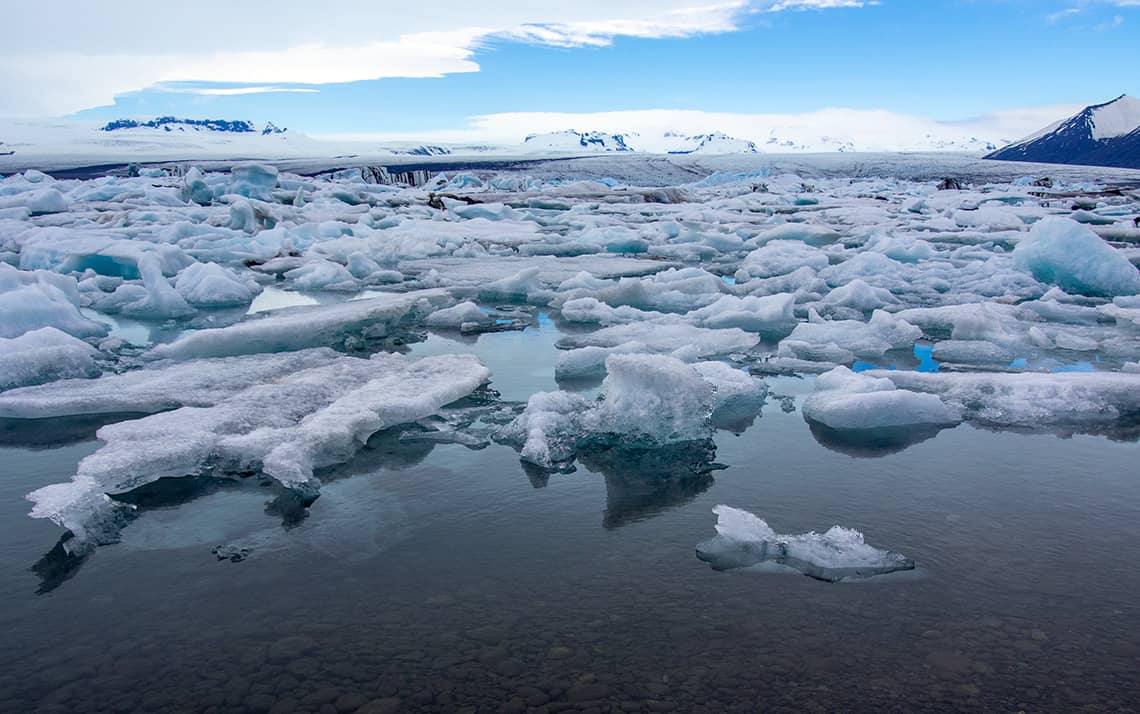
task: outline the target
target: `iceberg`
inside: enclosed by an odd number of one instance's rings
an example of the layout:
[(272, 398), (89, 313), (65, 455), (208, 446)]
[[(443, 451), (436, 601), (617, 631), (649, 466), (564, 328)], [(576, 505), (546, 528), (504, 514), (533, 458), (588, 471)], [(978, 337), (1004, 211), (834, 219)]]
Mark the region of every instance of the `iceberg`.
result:
[(712, 510), (719, 517), (716, 526), (717, 535), (697, 545), (697, 557), (717, 570), (744, 568), (769, 563), (796, 570), (812, 578), (827, 582), (836, 582), (869, 578), (873, 576), (915, 569), (914, 561), (898, 553), (879, 549), (865, 543), (863, 533), (836, 525), (821, 534), (814, 532), (795, 535), (777, 534), (764, 520), (749, 512), (724, 505), (719, 505)]

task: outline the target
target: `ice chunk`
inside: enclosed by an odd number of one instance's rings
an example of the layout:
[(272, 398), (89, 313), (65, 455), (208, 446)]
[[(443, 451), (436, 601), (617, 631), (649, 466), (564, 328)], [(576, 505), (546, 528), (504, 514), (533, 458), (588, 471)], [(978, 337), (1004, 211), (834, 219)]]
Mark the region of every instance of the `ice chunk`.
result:
[(873, 287), (860, 279), (855, 279), (843, 286), (835, 288), (824, 298), (824, 302), (830, 305), (848, 307), (861, 312), (869, 312), (900, 302), (888, 289)]
[(713, 385), (715, 392), (714, 410), (711, 416), (713, 425), (717, 427), (740, 433), (747, 429), (759, 414), (766, 400), (768, 392), (767, 384), (754, 378), (744, 371), (720, 362), (698, 362), (692, 365), (705, 381)]
[(525, 462), (544, 467), (552, 467), (559, 463), (569, 461), (574, 457), (585, 428), (582, 423), (583, 419), (596, 405), (583, 397), (565, 392), (538, 392), (529, 398), (526, 409), (512, 422), (496, 434), (497, 439), (520, 448), (520, 458)]
[(1089, 228), (1067, 218), (1051, 217), (1042, 220), (1033, 227), (1029, 235), (1016, 246), (1013, 253), (1014, 264), (1043, 282), (1056, 284), (1069, 293), (1110, 297), (1140, 293), (1140, 273), (1129, 261), (1126, 255), (1107, 244)]
[(195, 261), (176, 245), (157, 244), (147, 241), (121, 238), (116, 234), (99, 231), (86, 231), (50, 227), (27, 231), (21, 238), (23, 244), (19, 257), (19, 267), (24, 270), (43, 269), (61, 273), (93, 271), (97, 274), (120, 277), (133, 280), (141, 277), (139, 262), (146, 255), (157, 260), (162, 276), (172, 276)]
[(215, 405), (251, 385), (268, 381), (286, 375), (330, 364), (339, 359), (339, 354), (326, 347), (294, 352), (172, 362), (155, 362), (142, 369), (107, 375), (97, 379), (68, 380), (8, 391), (0, 396), (0, 417), (31, 419), (84, 415), (128, 413), (152, 413), (187, 406), (207, 407)]
[[(573, 458), (579, 450), (598, 443), (633, 445), (646, 448), (667, 444), (708, 439), (712, 433), (711, 417), (716, 406), (716, 386), (694, 368), (674, 358), (662, 355), (610, 354), (606, 361), (607, 376), (602, 385), (603, 398), (596, 403), (566, 392), (540, 393), (532, 396), (522, 414), (496, 434), (496, 439), (520, 448), (523, 461), (551, 469)], [(713, 379), (727, 380), (717, 373)]]
[(785, 341), (792, 343), (801, 343), (818, 347), (837, 346), (858, 357), (874, 359), (893, 349), (910, 349), (923, 333), (919, 328), (882, 310), (876, 310), (867, 323), (855, 320), (819, 321), (798, 324)]
[(449, 308), (445, 308), (437, 311), (428, 316), (425, 323), (428, 327), (451, 329), (460, 329), (464, 324), (483, 325), (490, 324), (493, 320), (489, 314), (484, 312), (474, 302), (466, 301)]
[(272, 196), (272, 190), (277, 187), (278, 177), (278, 170), (275, 166), (252, 163), (235, 165), (231, 171), (231, 180), (227, 192), (261, 200), (270, 200)]
[(803, 402), (802, 411), (805, 420), (822, 424), (832, 429), (845, 431), (955, 425), (961, 421), (960, 413), (946, 404), (934, 394), (926, 394), (897, 389), (889, 379), (858, 374), (845, 367), (840, 366), (816, 378), (815, 391)]
[(151, 319), (162, 319), (186, 317), (195, 313), (195, 309), (174, 289), (163, 275), (160, 262), (155, 256), (147, 254), (139, 257), (137, 267), (142, 279), (142, 286), (133, 283), (120, 285), (111, 296), (97, 300), (96, 306), (103, 311)]
[(645, 344), (638, 342), (631, 342), (612, 347), (602, 347), (592, 346), (564, 351), (559, 354), (555, 367), (555, 376), (557, 381), (572, 380), (589, 380), (594, 379), (601, 380), (606, 374), (605, 362), (610, 354), (621, 353), (644, 353), (651, 352)]
[(62, 379), (96, 377), (101, 372), (95, 360), (99, 355), (98, 351), (85, 342), (52, 327), (44, 327), (11, 339), (0, 338), (0, 391)]
[(614, 347), (630, 342), (641, 342), (650, 352), (672, 352), (683, 349), (691, 353), (694, 358), (715, 356), (747, 351), (758, 343), (758, 337), (737, 328), (723, 329), (712, 329), (697, 327), (687, 323), (665, 322), (639, 322), (607, 327), (592, 333), (564, 337), (557, 343), (560, 348), (574, 348), (590, 346)]
[(215, 263), (196, 263), (181, 271), (175, 282), (175, 289), (189, 305), (202, 308), (248, 305), (261, 289), (253, 280), (243, 280), (235, 274)]
[(345, 266), (335, 262), (322, 260), (306, 264), (285, 273), (285, 278), (293, 281), (296, 288), (307, 291), (326, 291), (355, 292), (360, 289), (360, 284), (354, 276)]
[(209, 472), (221, 475), (261, 471), (288, 488), (297, 491), (306, 502), (316, 497), (319, 482), (312, 476), (315, 469), (347, 461), (372, 434), (384, 428), (421, 419), (474, 390), (486, 381), (490, 372), (472, 355), (450, 355), (416, 359), (384, 352), (367, 359), (343, 356), (328, 364), (283, 375), (242, 390), (210, 407), (188, 407), (103, 427), (97, 434), (106, 445), (82, 461), (72, 482), (44, 487), (27, 495), (34, 505), (31, 516), (50, 519), (74, 533), (71, 547), (83, 547), (115, 538), (106, 529), (117, 507), (107, 495), (124, 493), (164, 477), (179, 477)]
[(796, 535), (779, 535), (762, 519), (749, 512), (719, 504), (713, 511), (718, 516), (717, 535), (697, 545), (697, 557), (719, 571), (770, 563), (795, 569), (810, 577), (828, 582), (859, 579), (900, 571), (913, 570), (916, 566), (912, 560), (898, 553), (878, 549), (866, 544), (862, 533), (836, 525), (822, 534), (812, 532)]
[(718, 277), (702, 269), (688, 268), (679, 270), (670, 268), (645, 278), (623, 278), (615, 285), (598, 290), (596, 297), (607, 304), (617, 306), (629, 306), (645, 310), (657, 310), (682, 313), (715, 302), (727, 289), (723, 281)]
[(788, 334), (794, 327), (796, 323), (794, 312), (795, 295), (787, 293), (761, 297), (749, 296), (741, 298), (733, 296), (724, 296), (714, 303), (686, 314), (687, 319), (703, 327), (716, 329), (723, 328), (738, 328), (759, 333), (767, 337), (781, 337)]
[(785, 223), (760, 233), (753, 237), (747, 244), (759, 247), (774, 241), (799, 241), (812, 246), (824, 246), (833, 243), (840, 237), (838, 233), (827, 226), (807, 223)]
[(751, 278), (766, 278), (785, 275), (802, 268), (807, 268), (817, 271), (828, 267), (829, 260), (826, 254), (818, 249), (797, 241), (780, 240), (770, 242), (748, 254), (745, 258), (737, 274), (737, 280), (742, 281)]
[(181, 191), (183, 200), (201, 205), (209, 205), (214, 200), (214, 192), (202, 173), (197, 167), (191, 167), (184, 176)]
[(570, 322), (589, 324), (611, 325), (650, 320), (659, 320), (666, 317), (664, 313), (643, 310), (626, 305), (612, 307), (592, 297), (581, 297), (565, 301), (561, 307), (561, 314), (564, 319)]
[(1015, 231), (1023, 229), (1025, 224), (1019, 216), (1010, 209), (994, 206), (983, 206), (973, 210), (959, 210), (954, 213), (953, 219), (958, 226), (969, 227), (1000, 231), (1005, 230)]
[(254, 316), (234, 325), (189, 333), (170, 343), (158, 345), (148, 355), (155, 359), (186, 359), (275, 352), (341, 343), (350, 338), (369, 339), (384, 337), (402, 321), (414, 313), (430, 313), (436, 305), (450, 300), (443, 290), (426, 290), (408, 293), (384, 295), (332, 305), (304, 306), (278, 310), (261, 317)]
[(608, 374), (602, 385), (604, 399), (589, 420), (590, 431), (618, 434), (634, 439), (645, 438), (652, 442), (663, 443), (697, 440), (709, 436), (708, 424), (715, 404), (716, 387), (692, 367), (670, 357), (657, 355), (615, 354), (607, 357), (606, 366)]
[(965, 419), (988, 426), (1031, 430), (1056, 429), (1084, 432), (1129, 435), (1133, 438), (1140, 427), (1140, 374), (1098, 372), (1034, 373), (914, 373), (877, 370), (865, 373), (870, 378), (886, 379), (900, 389), (934, 395), (963, 415)]
[(42, 327), (53, 327), (76, 337), (94, 337), (106, 335), (106, 327), (83, 316), (78, 309), (79, 295), (74, 278), (51, 274), (44, 271), (21, 271), (0, 262), (0, 337), (11, 338)]
[(1014, 355), (1005, 348), (983, 340), (947, 340), (935, 344), (932, 350), (932, 358), (939, 362), (978, 365), (1008, 365), (1014, 359)]
[(479, 296), (485, 300), (501, 300), (522, 302), (547, 294), (543, 289), (543, 284), (540, 277), (542, 270), (538, 267), (526, 268), (511, 276), (487, 283), (480, 287)]

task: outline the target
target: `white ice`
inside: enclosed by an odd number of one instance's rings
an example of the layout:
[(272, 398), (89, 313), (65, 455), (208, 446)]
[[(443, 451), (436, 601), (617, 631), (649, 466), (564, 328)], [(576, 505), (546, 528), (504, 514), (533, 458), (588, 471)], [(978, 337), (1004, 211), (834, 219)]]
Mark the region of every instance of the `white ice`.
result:
[(772, 563), (794, 569), (814, 578), (831, 582), (859, 579), (887, 573), (914, 569), (915, 563), (901, 554), (876, 548), (865, 543), (863, 533), (836, 525), (821, 534), (813, 531), (802, 534), (786, 535), (776, 533), (764, 520), (749, 512), (719, 504), (712, 511), (719, 517), (716, 526), (717, 535), (697, 546), (697, 556), (719, 570)]

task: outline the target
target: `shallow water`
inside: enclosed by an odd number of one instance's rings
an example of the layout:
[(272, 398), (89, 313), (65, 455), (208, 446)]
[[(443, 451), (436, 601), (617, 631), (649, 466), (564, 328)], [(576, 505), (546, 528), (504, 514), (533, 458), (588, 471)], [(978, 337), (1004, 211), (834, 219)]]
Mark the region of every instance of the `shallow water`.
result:
[[(812, 429), (773, 397), (750, 429), (718, 433), (716, 461), (727, 468), (666, 487), (630, 463), (594, 461), (570, 474), (528, 474), (510, 448), (399, 441), (400, 427), (377, 435), (352, 462), (324, 473), (322, 495), (299, 524), (265, 513), (270, 492), (251, 478), (236, 484), (207, 484), (149, 501), (117, 545), (100, 548), (77, 568), (44, 557), (61, 535), (52, 524), (27, 518), (26, 492), (70, 477), (78, 461), (97, 447), (94, 423), (3, 424), (0, 519), (5, 531), (0, 551), (0, 622), (8, 645), (0, 650), (0, 711), (351, 711), (371, 701), (373, 711), (525, 710), (692, 711), (1136, 710), (1140, 656), (1140, 573), (1140, 491), (1135, 464), (1139, 446), (1100, 438), (996, 433), (962, 426), (912, 444), (846, 445)], [(713, 507), (720, 502), (753, 511), (782, 533), (823, 530), (836, 523), (863, 531), (869, 543), (914, 558), (918, 570), (856, 583), (827, 584), (799, 576), (713, 571), (694, 556), (694, 545), (713, 534)], [(558, 326), (542, 313), (527, 330), (468, 337), (438, 333), (411, 347), (413, 355), (473, 351), (494, 371), (492, 387), (509, 401), (552, 388)], [(769, 378), (771, 391), (799, 402), (811, 391), (811, 379)], [(226, 543), (249, 550), (242, 562), (220, 561), (210, 550)]]

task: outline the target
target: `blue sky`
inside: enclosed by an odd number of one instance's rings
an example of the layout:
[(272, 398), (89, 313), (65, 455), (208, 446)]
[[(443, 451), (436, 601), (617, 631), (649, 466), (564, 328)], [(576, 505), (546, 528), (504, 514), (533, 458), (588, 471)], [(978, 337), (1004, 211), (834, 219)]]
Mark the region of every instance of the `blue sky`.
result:
[[(772, 0), (708, 5), (715, 0), (694, 0), (672, 4), (678, 13), (708, 6), (686, 26), (622, 28), (647, 14), (647, 7), (613, 2), (610, 16), (559, 18), (561, 35), (553, 39), (500, 31), (475, 37), (463, 26), (446, 27), (446, 45), (462, 45), (466, 55), (447, 58), (440, 67), (391, 71), (443, 74), (437, 77), (399, 77), (347, 82), (288, 81), (290, 72), (253, 74), (273, 81), (218, 82), (243, 73), (244, 60), (203, 64), (199, 57), (177, 60), (200, 68), (185, 71), (186, 81), (152, 81), (140, 74), (138, 87), (91, 96), (94, 107), (62, 113), (92, 120), (165, 114), (270, 120), (311, 133), (406, 132), (460, 129), (471, 116), (512, 112), (599, 112), (623, 110), (678, 109), (738, 113), (800, 113), (831, 107), (878, 109), (941, 119), (966, 118), (1001, 109), (1099, 101), (1140, 91), (1140, 0), (832, 0)], [(411, 26), (395, 40), (420, 44), (419, 28)], [(256, 94), (201, 94), (253, 86)], [(333, 45), (339, 36), (331, 31), (314, 40)], [(344, 43), (371, 41), (366, 37), (344, 37)], [(505, 16), (495, 20), (505, 28), (515, 20)], [(296, 77), (312, 79), (299, 69)]]

